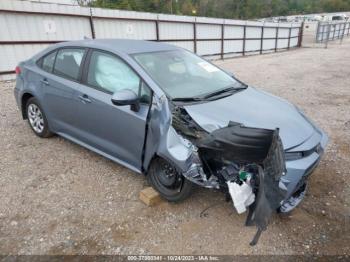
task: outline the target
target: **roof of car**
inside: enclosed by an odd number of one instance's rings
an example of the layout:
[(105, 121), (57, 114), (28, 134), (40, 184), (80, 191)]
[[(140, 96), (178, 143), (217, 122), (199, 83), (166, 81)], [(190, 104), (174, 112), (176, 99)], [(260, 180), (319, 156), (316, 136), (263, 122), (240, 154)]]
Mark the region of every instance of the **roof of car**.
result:
[(61, 43), (60, 46), (84, 46), (93, 48), (113, 50), (117, 52), (121, 52), (129, 54), (149, 52), (165, 51), (174, 50), (178, 49), (178, 47), (164, 43), (149, 41), (140, 40), (120, 39), (87, 39), (85, 40), (73, 41)]

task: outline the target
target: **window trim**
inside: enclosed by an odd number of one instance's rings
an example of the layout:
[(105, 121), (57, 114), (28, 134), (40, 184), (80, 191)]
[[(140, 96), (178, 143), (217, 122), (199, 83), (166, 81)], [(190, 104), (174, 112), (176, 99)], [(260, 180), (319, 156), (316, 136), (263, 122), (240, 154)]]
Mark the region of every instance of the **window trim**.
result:
[[(67, 80), (78, 83), (81, 83), (83, 69), (86, 57), (88, 50), (88, 48), (79, 46), (64, 46), (66, 47), (61, 47), (56, 49), (57, 51), (55, 58), (52, 74), (56, 76), (64, 79)], [(56, 63), (58, 53), (62, 50), (64, 50), (65, 49), (79, 49), (84, 51), (83, 58), (82, 56), (82, 60), (79, 66), (79, 70), (77, 79), (74, 79), (63, 76), (55, 73), (54, 71)]]
[(112, 52), (105, 50), (97, 48), (88, 48), (86, 58), (84, 61), (81, 83), (85, 86), (96, 90), (107, 94), (112, 96), (114, 92), (110, 92), (105, 89), (99, 88), (99, 87), (88, 84), (87, 80), (88, 76), (91, 58), (93, 52), (95, 51), (109, 55), (115, 57), (120, 60), (128, 66), (139, 78), (140, 79), (138, 92), (138, 96), (140, 99), (142, 84), (143, 82), (150, 91), (151, 99), (150, 103), (146, 103), (140, 102), (143, 104), (150, 105), (152, 104), (153, 96), (154, 93), (152, 89), (138, 72), (124, 59), (118, 55)]
[[(139, 103), (151, 106), (152, 104), (154, 92), (153, 90), (139, 73), (123, 58), (117, 54), (110, 51), (105, 50), (97, 48), (78, 46), (62, 46), (64, 47), (59, 47), (52, 50), (46, 53), (36, 60), (35, 63), (38, 68), (44, 72), (66, 80), (81, 84), (89, 88), (92, 88), (96, 90), (110, 95), (114, 94), (105, 90), (105, 89), (101, 90), (100, 88), (92, 86), (87, 83), (87, 76), (90, 64), (91, 55), (93, 51), (97, 51), (108, 54), (117, 58), (124, 62), (140, 79), (138, 94), (139, 98), (141, 93), (142, 84), (145, 84), (146, 88), (148, 88), (150, 92), (150, 103), (141, 102)], [(61, 76), (54, 73), (54, 68), (56, 63), (57, 53), (62, 49), (80, 49), (84, 50), (84, 54), (80, 66), (78, 78), (77, 80), (72, 79)], [(43, 59), (47, 56), (53, 53), (53, 52), (57, 52), (56, 53), (53, 66), (51, 72), (43, 70), (42, 65)]]
[[(63, 46), (65, 47), (60, 47), (52, 50), (47, 53), (46, 53), (36, 60), (35, 63), (43, 72), (48, 73), (57, 77), (74, 82), (79, 83), (81, 83), (82, 74), (83, 70), (84, 63), (86, 58), (87, 52), (89, 48), (88, 47), (78, 46)], [(84, 55), (83, 55), (81, 63), (79, 67), (79, 71), (78, 78), (77, 80), (65, 77), (54, 73), (54, 69), (56, 62), (57, 55), (58, 53), (61, 49), (79, 49), (84, 50)], [(55, 52), (57, 52), (56, 53), (53, 66), (51, 72), (45, 71), (42, 67), (42, 62), (44, 58), (54, 52)]]
[[(42, 56), (38, 59), (37, 58), (36, 64), (39, 68), (47, 73), (49, 73), (53, 74), (53, 71), (57, 55), (58, 51), (58, 49), (54, 49)], [(43, 69), (43, 61), (45, 58), (53, 53), (55, 52), (56, 52), (56, 53), (53, 64), (51, 71), (47, 71)]]

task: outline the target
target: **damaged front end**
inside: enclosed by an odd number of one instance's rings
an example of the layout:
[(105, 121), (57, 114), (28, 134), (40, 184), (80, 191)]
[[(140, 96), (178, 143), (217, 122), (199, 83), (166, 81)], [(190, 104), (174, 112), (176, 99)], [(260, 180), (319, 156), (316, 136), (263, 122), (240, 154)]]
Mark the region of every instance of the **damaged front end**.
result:
[(278, 129), (274, 130), (262, 129), (245, 127), (237, 123), (232, 122), (226, 127), (217, 129), (210, 133), (205, 132), (195, 123), (183, 108), (177, 107), (173, 112), (173, 122), (172, 124), (176, 131), (194, 144), (195, 148), (192, 155), (192, 165), (183, 175), (191, 181), (203, 187), (219, 189), (230, 194), (234, 205), (238, 213), (243, 213), (249, 208), (246, 224), (248, 226), (256, 225), (258, 230), (250, 245), (256, 244), (262, 231), (267, 229), (268, 222), (270, 217), (280, 206), (286, 195), (286, 191), (280, 187), (280, 178), (286, 171), (283, 148)]
[(273, 130), (246, 127), (232, 122), (225, 127), (217, 129), (209, 133), (204, 130), (196, 123), (182, 106), (170, 105), (165, 97), (161, 97), (153, 102), (149, 116), (147, 131), (147, 138), (145, 142), (144, 163), (145, 171), (155, 154), (173, 164), (176, 168), (185, 178), (202, 187), (218, 189), (230, 195), (238, 213), (242, 213), (249, 209), (246, 224), (248, 226), (256, 225), (258, 230), (250, 245), (256, 244), (262, 231), (266, 230), (270, 216), (280, 207), (286, 193), (279, 180), (286, 172), (283, 147), (279, 135), (279, 129)]

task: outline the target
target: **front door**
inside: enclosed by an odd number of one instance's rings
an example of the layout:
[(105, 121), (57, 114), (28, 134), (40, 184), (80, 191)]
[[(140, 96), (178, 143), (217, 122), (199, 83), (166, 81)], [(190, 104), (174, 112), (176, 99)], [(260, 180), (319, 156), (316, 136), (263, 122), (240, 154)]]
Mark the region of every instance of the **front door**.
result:
[[(146, 120), (149, 108), (151, 92), (149, 88), (143, 83), (141, 79), (123, 60), (112, 54), (99, 51), (90, 51), (87, 57), (87, 61), (86, 72), (83, 81), (86, 85), (81, 85), (77, 97), (80, 101), (77, 113), (77, 123), (79, 130), (79, 135), (78, 139), (96, 149), (117, 159), (125, 165), (136, 170), (141, 170), (142, 153), (144, 144), (145, 136)], [(116, 106), (111, 102), (112, 94), (117, 91), (124, 89), (129, 89), (140, 95), (140, 111), (134, 112), (129, 105), (123, 106)]]

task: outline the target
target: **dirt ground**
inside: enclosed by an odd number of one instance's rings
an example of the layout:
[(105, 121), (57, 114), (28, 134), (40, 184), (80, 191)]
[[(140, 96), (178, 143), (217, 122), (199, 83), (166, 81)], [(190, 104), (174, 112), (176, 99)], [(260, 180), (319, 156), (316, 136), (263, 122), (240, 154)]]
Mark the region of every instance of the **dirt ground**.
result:
[(125, 168), (62, 138), (40, 139), (33, 134), (26, 122), (21, 120), (13, 95), (14, 82), (0, 83), (0, 149), (1, 153), (0, 168), (0, 254), (217, 254), (305, 254), (350, 255), (350, 85), (350, 40), (345, 40), (342, 45), (335, 43), (330, 45), (328, 49), (318, 48), (305, 48), (281, 53), (248, 57), (216, 62), (221, 66), (234, 72), (236, 76), (247, 83), (287, 99), (298, 106), (330, 135), (330, 141), (324, 157), (316, 171), (312, 174), (307, 195), (302, 204), (288, 217), (275, 216), (267, 231), (263, 233), (259, 243), (254, 248), (248, 245), (257, 229), (244, 227), (245, 215), (238, 215), (221, 193), (205, 189), (197, 189), (191, 198), (180, 204), (162, 203), (154, 207), (147, 207), (138, 200), (139, 191), (148, 185), (145, 178), (130, 171)]

